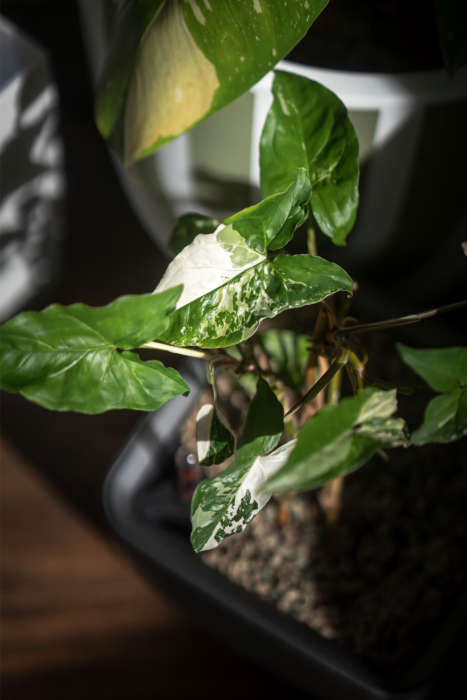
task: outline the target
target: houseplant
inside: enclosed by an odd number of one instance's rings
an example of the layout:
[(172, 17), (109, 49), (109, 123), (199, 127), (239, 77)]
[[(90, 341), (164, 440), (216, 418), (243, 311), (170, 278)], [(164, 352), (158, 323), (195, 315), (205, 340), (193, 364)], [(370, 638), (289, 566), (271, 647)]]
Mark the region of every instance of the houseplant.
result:
[[(332, 477), (331, 492), (338, 493), (343, 482), (334, 480), (360, 466), (374, 453), (384, 448), (434, 441), (448, 442), (465, 432), (465, 350), (458, 348), (428, 351), (400, 348), (402, 356), (441, 395), (430, 404), (423, 426), (410, 436), (403, 419), (394, 417), (396, 402), (395, 391), (365, 385), (365, 354), (356, 338), (372, 328), (349, 319), (345, 299), (333, 306), (328, 299), (308, 320), (306, 339), (274, 330), (256, 337), (258, 322), (294, 308), (317, 303), (338, 292), (353, 293), (352, 279), (341, 268), (315, 255), (315, 230), (318, 226), (334, 243), (343, 245), (356, 215), (358, 167), (356, 138), (341, 102), (324, 88), (292, 75), (277, 72), (274, 87), (274, 101), (263, 132), (261, 150), (263, 201), (221, 223), (190, 214), (177, 225), (172, 242), (179, 252), (154, 294), (122, 298), (99, 310), (84, 306), (52, 307), (38, 314), (23, 313), (2, 326), (2, 387), (18, 392), (48, 408), (96, 413), (113, 408), (157, 409), (170, 398), (188, 390), (180, 374), (154, 360), (143, 361), (132, 349), (159, 350), (197, 356), (207, 361), (212, 388), (217, 393), (218, 375), (227, 369), (256, 379), (248, 415), (238, 440), (236, 455), (228, 470), (200, 484), (193, 501), (193, 544), (197, 551), (210, 547), (247, 524), (273, 492), (310, 490)], [(207, 465), (226, 458), (235, 446), (235, 438), (214, 406), (203, 410), (199, 423), (200, 456)], [(299, 227), (308, 222), (308, 254), (296, 255), (281, 252)], [(117, 112), (110, 108), (110, 134), (118, 145), (131, 127)], [(207, 2), (204, 15), (195, 3), (185, 4), (187, 15), (203, 29), (212, 10)], [(309, 418), (305, 410), (326, 389), (329, 406)], [(355, 395), (338, 400), (344, 367)], [(292, 374), (286, 351), (290, 339), (300, 358)], [(424, 314), (378, 324), (378, 328), (421, 320)], [(339, 509), (338, 494), (328, 512), (333, 521)], [(267, 3), (253, 3), (256, 15), (262, 15)], [(104, 106), (116, 96), (103, 89)], [(196, 113), (195, 120), (209, 114), (209, 109)], [(134, 151), (145, 153), (145, 142)], [(117, 85), (117, 104), (123, 97)], [(173, 76), (168, 88), (177, 87)], [(183, 121), (180, 131), (191, 125)]]

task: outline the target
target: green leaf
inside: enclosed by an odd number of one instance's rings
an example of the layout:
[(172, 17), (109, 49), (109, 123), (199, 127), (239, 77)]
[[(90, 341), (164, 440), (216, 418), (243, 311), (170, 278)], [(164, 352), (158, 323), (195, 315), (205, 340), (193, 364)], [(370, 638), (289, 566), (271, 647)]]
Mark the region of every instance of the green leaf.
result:
[(117, 151), (122, 153), (124, 146), (124, 115), (127, 92), (136, 61), (138, 46), (142, 36), (167, 0), (133, 0), (124, 4), (119, 14), (113, 40), (112, 47), (109, 53), (100, 79), (95, 109), (97, 125), (103, 137), (109, 140)]
[(209, 466), (222, 463), (234, 454), (235, 444), (235, 438), (233, 434), (227, 426), (225, 421), (212, 404), (204, 404), (198, 412), (196, 420), (196, 431), (198, 459), (201, 465), (205, 466)]
[(305, 168), (312, 186), (311, 209), (320, 229), (338, 245), (343, 245), (355, 221), (358, 205), (358, 183), (359, 177), (358, 140), (344, 104), (327, 88), (305, 77), (281, 71), (276, 71), (273, 86), (273, 103), (265, 122), (260, 143), (261, 185), (264, 196), (284, 190), (293, 179), (297, 168)]
[(302, 204), (309, 194), (309, 186), (303, 171), (299, 171), (293, 184), (285, 192), (274, 195), (228, 219), (211, 234), (198, 235), (191, 244), (185, 247), (169, 265), (156, 291), (160, 292), (183, 283), (183, 292), (177, 303), (177, 311), (171, 316), (169, 328), (159, 339), (165, 342), (183, 346), (220, 347), (236, 344), (252, 335), (262, 319), (272, 317), (285, 310), (317, 302), (338, 291), (352, 292), (352, 281), (341, 267), (320, 258), (307, 255), (290, 256), (281, 254), (272, 259), (268, 256), (268, 248), (275, 247), (279, 238), (283, 241), (288, 240), (297, 226), (306, 218), (306, 211)]
[(229, 467), (216, 477), (202, 481), (198, 486), (192, 500), (192, 527), (191, 542), (196, 552), (213, 548), (230, 535), (241, 532), (251, 520), (268, 501), (271, 496), (259, 492), (265, 480), (285, 462), (293, 446), (289, 442), (275, 450), (283, 431), (283, 408), (265, 381), (259, 378), (256, 395), (251, 403), (235, 459)]
[(429, 443), (446, 443), (462, 437), (467, 433), (467, 389), (464, 388), (440, 395), (431, 400), (426, 409), (423, 423), (411, 436), (412, 444), (421, 445)]
[(288, 386), (297, 391), (302, 390), (305, 380), (306, 367), (308, 359), (310, 342), (307, 336), (297, 334), (293, 331), (280, 329), (274, 329), (258, 336), (257, 340), (259, 344), (268, 356), (274, 375)]
[(412, 444), (421, 445), (432, 442), (439, 443), (445, 443), (461, 438), (467, 432), (467, 348), (458, 347), (437, 349), (413, 349), (398, 343), (397, 348), (403, 360), (436, 391), (443, 393), (430, 401), (426, 409), (423, 423), (412, 435)]
[(188, 213), (178, 218), (172, 231), (169, 239), (168, 248), (172, 253), (177, 254), (186, 246), (190, 244), (199, 233), (212, 233), (220, 223), (218, 221), (202, 214), (192, 213)]
[(460, 387), (467, 386), (467, 348), (458, 347), (435, 349), (418, 349), (410, 348), (401, 344), (397, 344), (397, 348), (404, 362), (408, 365), (437, 392), (446, 392), (455, 390)]
[(121, 24), (122, 28), (108, 60), (100, 96), (97, 103), (97, 120), (104, 136), (112, 135), (115, 143), (120, 143), (126, 162), (131, 162), (152, 152), (243, 94), (289, 52), (303, 36), (326, 4), (328, 0), (290, 0), (285, 4), (269, 0), (173, 0), (169, 2), (144, 2), (132, 0)]
[(0, 353), (2, 369), (0, 387), (11, 392), (19, 392), (29, 399), (49, 409), (90, 413), (99, 413), (110, 409), (127, 408), (142, 410), (155, 410), (176, 395), (188, 393), (189, 388), (177, 372), (156, 361), (143, 362), (137, 355), (127, 351), (157, 337), (167, 325), (169, 316), (180, 294), (180, 288), (168, 290), (160, 295), (123, 296), (105, 307), (90, 307), (80, 303), (69, 306), (53, 305), (41, 312), (23, 312), (0, 327)]
[(362, 466), (378, 450), (383, 448), (407, 445), (407, 435), (405, 421), (392, 417), (397, 408), (395, 391), (382, 391), (370, 387), (353, 397), (341, 400), (339, 404), (327, 406), (305, 424), (299, 433), (295, 447), (286, 464), (267, 481), (264, 488), (267, 493), (287, 491), (302, 491), (316, 488), (330, 479), (353, 471)]
[(283, 432), (283, 410), (282, 405), (278, 400), (266, 381), (260, 377), (258, 380), (256, 394), (251, 402), (238, 447), (238, 459), (244, 460), (260, 454), (268, 453), (276, 447)]

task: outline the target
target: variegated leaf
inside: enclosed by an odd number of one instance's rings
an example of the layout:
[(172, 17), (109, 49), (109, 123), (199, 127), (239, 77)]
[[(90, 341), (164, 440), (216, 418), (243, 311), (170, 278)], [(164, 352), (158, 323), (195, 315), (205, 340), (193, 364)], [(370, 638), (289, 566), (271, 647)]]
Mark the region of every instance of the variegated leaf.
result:
[(97, 107), (97, 121), (102, 132), (123, 153), (127, 162), (131, 162), (155, 150), (240, 96), (287, 54), (306, 32), (328, 0), (288, 0), (287, 4), (271, 0), (127, 0), (121, 13), (121, 20), (102, 80)]
[(196, 431), (198, 460), (202, 466), (209, 466), (222, 463), (227, 459), (232, 456), (235, 446), (235, 438), (233, 434), (227, 426), (225, 420), (221, 417), (213, 404), (204, 404), (198, 412), (196, 420)]
[(330, 479), (353, 471), (365, 464), (377, 450), (387, 447), (406, 446), (408, 442), (406, 425), (402, 419), (392, 417), (397, 408), (395, 391), (382, 391), (369, 387), (356, 396), (341, 400), (339, 404), (327, 406), (305, 424), (299, 433), (295, 447), (286, 464), (268, 479), (264, 489), (268, 493), (287, 491), (302, 491), (316, 488)]
[(241, 532), (254, 516), (269, 501), (269, 495), (259, 492), (265, 480), (284, 464), (293, 446), (292, 442), (275, 449), (283, 432), (283, 411), (282, 406), (266, 382), (261, 377), (258, 381), (256, 394), (251, 403), (235, 459), (229, 467), (216, 477), (202, 481), (196, 489), (192, 503), (192, 529), (191, 542), (196, 552), (213, 548), (230, 535)]
[(183, 283), (183, 292), (177, 303), (177, 311), (171, 316), (169, 328), (159, 340), (180, 346), (223, 347), (240, 342), (253, 334), (262, 319), (272, 317), (285, 310), (317, 302), (338, 291), (352, 292), (352, 281), (341, 267), (315, 256), (279, 254), (272, 259), (267, 250), (285, 244), (293, 234), (296, 227), (306, 219), (307, 213), (306, 203), (310, 192), (308, 179), (304, 170), (298, 170), (294, 183), (285, 192), (274, 195), (228, 219), (211, 234), (198, 235), (190, 245), (186, 246), (172, 262), (155, 291), (159, 292)]

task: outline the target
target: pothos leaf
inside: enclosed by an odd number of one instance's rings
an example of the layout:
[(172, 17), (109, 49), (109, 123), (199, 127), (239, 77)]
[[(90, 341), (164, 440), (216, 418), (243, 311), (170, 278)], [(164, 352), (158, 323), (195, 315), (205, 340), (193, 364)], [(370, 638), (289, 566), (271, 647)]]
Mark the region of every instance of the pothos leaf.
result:
[(280, 467), (286, 460), (291, 448), (290, 442), (274, 450), (278, 443), (283, 432), (283, 408), (266, 382), (260, 378), (257, 387), (257, 392), (251, 403), (235, 459), (229, 467), (216, 477), (202, 481), (196, 489), (192, 503), (192, 527), (191, 542), (196, 552), (213, 548), (230, 535), (241, 532), (255, 515), (269, 501), (269, 495), (258, 493), (267, 477)]
[(407, 445), (407, 433), (405, 423), (402, 419), (392, 417), (397, 407), (395, 391), (382, 391), (369, 387), (354, 397), (342, 399), (339, 404), (326, 406), (306, 423), (300, 431), (294, 448), (284, 466), (269, 478), (264, 487), (266, 493), (289, 491), (302, 491), (312, 489), (335, 477), (355, 470), (364, 464), (379, 448), (402, 446)]
[(312, 189), (311, 208), (320, 229), (338, 245), (343, 245), (355, 221), (358, 205), (358, 183), (359, 177), (358, 140), (344, 104), (328, 89), (316, 82), (302, 76), (276, 70), (273, 86), (273, 103), (265, 122), (260, 143), (261, 184), (263, 196), (284, 190), (293, 179), (297, 168), (306, 168)]
[(446, 443), (460, 438), (467, 433), (467, 348), (459, 347), (436, 349), (415, 349), (398, 343), (397, 348), (403, 360), (436, 391), (443, 393), (430, 401), (426, 409), (423, 423), (411, 436), (412, 444), (421, 445), (432, 442), (437, 443)]
[(189, 388), (177, 372), (156, 361), (143, 362), (136, 354), (127, 351), (157, 337), (166, 326), (180, 292), (179, 287), (160, 294), (122, 297), (104, 307), (90, 307), (80, 303), (69, 306), (53, 305), (41, 312), (23, 312), (0, 327), (0, 353), (2, 368), (0, 387), (11, 392), (19, 392), (29, 399), (49, 409), (90, 413), (99, 413), (110, 409), (125, 408), (154, 411), (175, 395), (188, 393)]
[(204, 404), (198, 412), (196, 420), (196, 432), (198, 459), (201, 465), (208, 466), (221, 463), (233, 455), (235, 447), (235, 438), (233, 434), (227, 426), (225, 421), (219, 414), (214, 405), (210, 404)]
[(328, 0), (289, 0), (287, 5), (270, 0), (203, 0), (174, 0), (163, 2), (152, 0), (132, 0), (125, 16), (114, 47), (109, 57), (97, 109), (97, 121), (105, 136), (111, 135), (115, 143), (120, 143), (126, 161), (131, 162), (155, 150), (240, 96), (287, 54), (302, 37), (326, 4)]
[(190, 245), (185, 247), (171, 263), (155, 291), (159, 292), (183, 283), (183, 292), (177, 303), (177, 310), (171, 317), (169, 327), (159, 339), (177, 345), (197, 345), (203, 347), (225, 347), (239, 342), (252, 335), (262, 319), (272, 317), (285, 310), (317, 302), (338, 291), (352, 292), (352, 281), (342, 268), (320, 258), (307, 255), (278, 255), (272, 260), (268, 255), (268, 249), (276, 246), (278, 239), (286, 242), (306, 216), (306, 210), (301, 204), (309, 197), (309, 185), (304, 172), (299, 170), (294, 182), (285, 192), (274, 195), (228, 219), (211, 234), (198, 235)]

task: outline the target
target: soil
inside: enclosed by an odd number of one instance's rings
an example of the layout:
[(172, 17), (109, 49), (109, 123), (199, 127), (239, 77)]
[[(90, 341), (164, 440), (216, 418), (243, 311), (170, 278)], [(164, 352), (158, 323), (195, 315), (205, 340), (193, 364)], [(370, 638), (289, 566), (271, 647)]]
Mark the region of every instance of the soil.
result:
[[(334, 640), (379, 669), (402, 670), (410, 666), (436, 632), (440, 622), (467, 584), (467, 472), (465, 468), (466, 438), (451, 444), (392, 450), (389, 459), (377, 456), (363, 468), (344, 479), (338, 520), (333, 526), (328, 523), (323, 506), (325, 492), (321, 490), (289, 497), (273, 498), (241, 534), (231, 536), (215, 549), (201, 555), (206, 565), (217, 569), (230, 579), (326, 637)], [(193, 452), (194, 415), (181, 431), (187, 450)], [(242, 415), (242, 397), (231, 394), (238, 411)]]
[[(435, 632), (441, 617), (451, 609), (453, 601), (466, 585), (467, 523), (467, 471), (461, 469), (461, 455), (466, 446), (464, 441), (454, 445), (402, 450), (397, 459), (386, 463), (379, 458), (345, 479), (339, 520), (335, 526), (328, 525), (316, 497), (304, 494), (294, 496), (288, 504), (274, 498), (241, 534), (232, 536), (217, 548), (202, 555), (205, 563), (317, 631), (326, 638), (331, 638), (379, 668), (402, 668), (411, 664)], [(288, 508), (288, 519), (284, 524), (284, 514)]]

